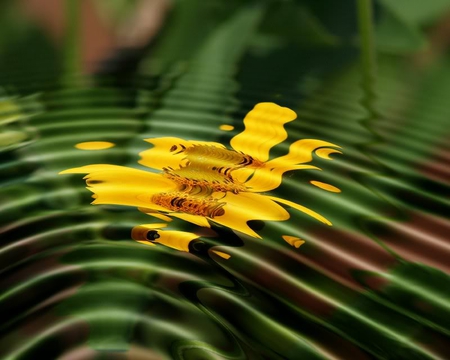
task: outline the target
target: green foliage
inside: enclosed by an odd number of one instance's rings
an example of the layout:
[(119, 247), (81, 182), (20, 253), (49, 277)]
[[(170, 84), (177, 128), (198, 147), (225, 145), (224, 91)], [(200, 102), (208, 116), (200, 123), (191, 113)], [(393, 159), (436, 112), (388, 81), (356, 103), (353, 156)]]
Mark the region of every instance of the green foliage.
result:
[(428, 343), (432, 344), (436, 339), (432, 336), (426, 336), (432, 331), (442, 332), (450, 335), (450, 309), (448, 305), (450, 298), (450, 278), (447, 274), (425, 265), (408, 262), (402, 262), (388, 273), (378, 274), (355, 271), (354, 274), (357, 279), (369, 288), (368, 282), (373, 282), (374, 277), (388, 282), (381, 290), (374, 290), (363, 294), (352, 301), (351, 308), (339, 310), (332, 316), (331, 325), (335, 326), (365, 349), (382, 359), (434, 359), (434, 354), (423, 349), (420, 345)]
[(275, 3), (267, 10), (265, 18), (261, 25), (260, 31), (264, 34), (269, 34), (276, 37), (280, 40), (287, 41), (298, 46), (337, 46), (339, 43), (339, 38), (331, 33), (311, 10), (307, 6), (293, 2), (283, 2), (281, 3)]
[(382, 5), (387, 9), (400, 16), (405, 23), (417, 26), (430, 25), (435, 21), (440, 19), (447, 14), (450, 9), (450, 0), (430, 0), (426, 1), (418, 0), (397, 0), (393, 1), (389, 0), (379, 0)]
[(429, 1), (415, 0), (379, 0), (381, 7), (380, 21), (377, 27), (377, 45), (379, 50), (389, 52), (410, 52), (420, 50), (426, 46), (426, 36), (423, 29), (424, 25), (429, 25), (438, 20), (450, 10), (450, 0), (433, 0)]

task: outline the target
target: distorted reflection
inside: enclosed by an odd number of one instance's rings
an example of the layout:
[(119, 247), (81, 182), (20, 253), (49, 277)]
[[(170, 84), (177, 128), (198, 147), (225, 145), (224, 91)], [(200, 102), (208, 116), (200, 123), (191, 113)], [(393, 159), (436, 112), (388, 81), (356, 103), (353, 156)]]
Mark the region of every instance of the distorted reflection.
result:
[[(292, 143), (287, 154), (270, 160), (269, 153), (272, 148), (286, 139), (288, 135), (283, 125), (296, 119), (296, 112), (273, 103), (259, 103), (247, 115), (244, 120), (245, 129), (230, 140), (231, 150), (220, 143), (188, 140), (172, 137), (144, 139), (154, 146), (140, 153), (140, 164), (160, 172), (156, 173), (116, 165), (96, 164), (64, 170), (60, 174), (83, 173), (89, 190), (93, 192), (94, 204), (108, 204), (134, 206), (143, 212), (166, 222), (178, 218), (202, 227), (210, 227), (213, 222), (253, 237), (261, 238), (247, 223), (252, 220), (285, 221), (291, 216), (282, 205), (286, 205), (306, 214), (327, 225), (332, 225), (329, 220), (309, 208), (285, 199), (265, 194), (281, 185), (283, 174), (288, 171), (306, 169), (321, 169), (310, 164), (314, 155), (331, 161), (330, 154), (340, 152), (337, 145), (325, 141), (313, 139), (301, 139)], [(161, 244), (183, 251), (189, 251), (188, 244), (199, 236), (189, 232), (161, 230), (166, 224), (148, 224), (136, 226), (132, 233), (132, 238), (146, 244)], [(329, 191), (340, 191), (332, 185), (315, 182), (314, 185)], [(286, 241), (298, 248), (301, 243), (298, 238), (289, 237)], [(225, 259), (230, 255), (214, 252)]]

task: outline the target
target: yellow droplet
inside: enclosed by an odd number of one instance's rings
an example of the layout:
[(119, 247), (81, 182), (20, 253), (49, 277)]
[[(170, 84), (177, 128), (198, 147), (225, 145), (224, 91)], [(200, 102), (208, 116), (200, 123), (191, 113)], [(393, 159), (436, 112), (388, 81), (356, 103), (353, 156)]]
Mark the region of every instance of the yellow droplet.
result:
[(282, 237), (286, 242), (292, 246), (296, 247), (294, 248), (299, 248), (301, 245), (305, 243), (305, 240), (303, 240), (297, 237), (286, 235), (282, 235)]
[(310, 181), (311, 184), (324, 190), (337, 193), (340, 193), (341, 191), (340, 189), (332, 185), (325, 183), (312, 180), (314, 181)]
[(234, 126), (225, 124), (223, 124), (219, 126), (219, 129), (225, 131), (230, 131), (234, 129)]
[(110, 142), (100, 141), (95, 141), (91, 142), (85, 142), (79, 143), (75, 145), (75, 148), (83, 150), (101, 150), (110, 148), (115, 146), (115, 144)]
[(212, 250), (210, 251), (221, 257), (227, 260), (232, 256), (228, 254), (220, 251)]

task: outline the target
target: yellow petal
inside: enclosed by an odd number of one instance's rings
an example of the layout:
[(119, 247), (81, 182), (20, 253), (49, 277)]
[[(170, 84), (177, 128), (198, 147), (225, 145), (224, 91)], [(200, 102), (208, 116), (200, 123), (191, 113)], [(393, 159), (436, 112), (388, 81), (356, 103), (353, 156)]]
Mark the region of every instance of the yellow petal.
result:
[(149, 143), (153, 144), (153, 148), (144, 151), (139, 154), (141, 158), (138, 162), (143, 165), (152, 168), (161, 170), (165, 168), (170, 168), (177, 169), (181, 166), (186, 164), (187, 160), (185, 159), (186, 155), (184, 151), (196, 145), (206, 145), (221, 148), (225, 148), (225, 146), (219, 143), (199, 141), (190, 141), (174, 137), (164, 137), (162, 138), (156, 138), (144, 139)]
[(172, 220), (172, 218), (168, 216), (158, 213), (151, 213), (150, 215), (159, 219), (167, 222), (171, 222)]
[(267, 162), (266, 165), (268, 168), (287, 167), (298, 164), (303, 164), (312, 161), (312, 153), (317, 149), (323, 147), (340, 147), (336, 145), (325, 141), (314, 139), (303, 139), (295, 142), (291, 144), (288, 154), (283, 156), (279, 157)]
[(138, 242), (145, 245), (155, 246), (157, 245), (149, 241), (145, 240), (137, 240), (137, 242)]
[(174, 249), (182, 251), (189, 252), (189, 243), (193, 240), (198, 238), (199, 236), (193, 233), (180, 231), (161, 231), (157, 233), (161, 236), (153, 242), (158, 243)]
[(245, 184), (248, 191), (255, 192), (264, 192), (272, 190), (276, 188), (281, 184), (283, 175), (286, 171), (307, 169), (322, 170), (316, 166), (308, 165), (293, 165), (282, 167), (275, 168), (271, 168), (267, 167), (268, 165), (263, 168), (255, 170), (253, 176)]
[(251, 220), (264, 220), (281, 221), (289, 218), (289, 213), (282, 207), (274, 202), (266, 196), (253, 193), (240, 193), (238, 194), (228, 193), (224, 199), (226, 203), (223, 208), (225, 212), (223, 215), (215, 217), (211, 220), (219, 224), (241, 232), (253, 237), (262, 238), (248, 226), (247, 222)]
[(158, 229), (168, 226), (165, 224), (142, 224), (144, 225), (139, 225), (134, 227), (131, 232), (131, 235), (132, 239), (147, 245), (154, 245), (154, 241), (149, 241), (147, 237), (148, 232), (152, 230)]
[(333, 159), (329, 156), (332, 154), (342, 154), (342, 152), (338, 150), (334, 149), (324, 148), (322, 148), (315, 151), (316, 155), (320, 157), (328, 160), (332, 160)]
[(295, 209), (307, 214), (312, 217), (330, 226), (333, 224), (331, 222), (321, 215), (308, 208), (288, 200), (270, 196), (266, 196), (269, 198), (278, 203), (281, 203), (289, 206)]
[(88, 189), (94, 193), (94, 199), (93, 204), (103, 204), (124, 205), (148, 208), (161, 211), (168, 211), (163, 207), (157, 205), (152, 202), (152, 195), (163, 192), (169, 192), (176, 189), (176, 184), (160, 175), (144, 171), (121, 166), (101, 164), (96, 164), (70, 169), (60, 172), (60, 174), (77, 173), (88, 173), (85, 177)]
[(210, 226), (208, 220), (204, 217), (198, 215), (194, 215), (185, 213), (170, 213), (171, 216), (176, 217), (185, 221), (189, 222), (198, 226), (205, 227), (209, 228)]
[(139, 225), (146, 228), (147, 229), (159, 229), (167, 227), (167, 224), (165, 223), (152, 223), (148, 224), (145, 224)]
[[(310, 165), (298, 165), (312, 161), (313, 157), (313, 152), (318, 149), (316, 153), (321, 150), (332, 152), (338, 150), (327, 148), (321, 149), (322, 147), (339, 146), (325, 141), (313, 139), (302, 139), (291, 144), (288, 154), (266, 162), (262, 168), (255, 169), (253, 175), (245, 184), (249, 191), (260, 192), (270, 191), (278, 187), (282, 181), (282, 177), (285, 172), (293, 170), (310, 169), (320, 170), (320, 168)], [(248, 172), (244, 173), (240, 170), (237, 170), (232, 176), (240, 176), (241, 181)], [(321, 155), (325, 157), (328, 152), (322, 152)]]
[(252, 156), (261, 161), (266, 161), (269, 157), (269, 152), (272, 147), (278, 144), (287, 138), (287, 133), (284, 128), (284, 124), (293, 120), (297, 117), (295, 112), (288, 108), (280, 106), (274, 103), (259, 103), (247, 114), (244, 120), (245, 130), (231, 139), (230, 145), (236, 150)]
[[(242, 167), (244, 168), (237, 169), (233, 171), (231, 175), (233, 179), (240, 183), (246, 183), (251, 176), (254, 174), (255, 170), (256, 169), (246, 167)], [(264, 169), (264, 167), (261, 168)], [(247, 186), (246, 184), (244, 185)]]
[(152, 209), (144, 208), (139, 207), (138, 210), (146, 214), (167, 222), (171, 222), (173, 219), (170, 217), (166, 215), (160, 213)]
[(144, 224), (134, 227), (132, 230), (132, 238), (137, 241), (143, 244), (150, 245), (161, 244), (174, 249), (182, 251), (189, 252), (189, 243), (193, 240), (198, 238), (199, 236), (193, 233), (180, 231), (164, 230), (157, 231), (157, 237), (152, 241), (147, 240), (147, 233), (161, 227), (165, 227), (167, 224)]

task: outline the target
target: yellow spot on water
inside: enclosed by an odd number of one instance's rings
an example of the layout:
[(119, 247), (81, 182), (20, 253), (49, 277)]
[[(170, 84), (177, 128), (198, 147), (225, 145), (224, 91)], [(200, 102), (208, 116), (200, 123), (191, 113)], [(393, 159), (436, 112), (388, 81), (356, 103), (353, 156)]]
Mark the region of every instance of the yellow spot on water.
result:
[(115, 146), (115, 144), (110, 142), (102, 141), (95, 141), (91, 142), (85, 142), (79, 143), (75, 145), (75, 148), (83, 150), (101, 150), (110, 148)]
[(340, 189), (332, 185), (318, 181), (313, 181), (315, 180), (309, 182), (311, 183), (311, 184), (324, 190), (337, 193), (340, 193), (341, 191)]
[(227, 260), (232, 256), (228, 254), (220, 251), (212, 250), (210, 251), (221, 257)]
[(286, 235), (282, 235), (282, 237), (287, 243), (296, 248), (298, 248), (305, 243), (305, 241), (297, 237)]
[(230, 131), (234, 129), (234, 126), (225, 124), (223, 124), (219, 126), (219, 129), (225, 131)]

